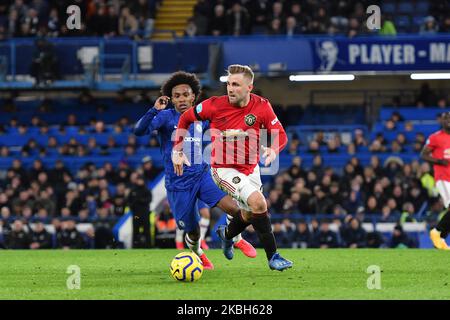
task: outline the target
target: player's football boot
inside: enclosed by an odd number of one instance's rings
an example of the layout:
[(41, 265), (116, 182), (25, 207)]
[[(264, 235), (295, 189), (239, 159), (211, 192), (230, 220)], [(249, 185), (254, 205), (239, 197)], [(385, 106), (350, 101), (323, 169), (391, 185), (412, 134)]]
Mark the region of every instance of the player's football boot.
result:
[(241, 239), (241, 240), (235, 243), (234, 246), (236, 248), (240, 249), (243, 253), (245, 255), (250, 258), (255, 258), (257, 255), (257, 253), (255, 249), (250, 243), (243, 239)]
[(201, 240), (201, 249), (206, 250), (210, 249), (209, 248), (208, 244), (207, 244), (206, 240), (202, 239), (204, 240)]
[(182, 242), (176, 241), (176, 249), (180, 250), (184, 250), (184, 243)]
[(430, 230), (430, 237), (432, 241), (434, 246), (438, 249), (444, 249), (448, 248), (448, 247), (444, 239), (441, 238), (440, 233), (436, 228), (432, 228), (434, 229)]
[(269, 266), (271, 270), (284, 271), (284, 270), (292, 267), (293, 263), (290, 261), (282, 257), (281, 256), (279, 253), (275, 253), (272, 257), (269, 262)]
[(233, 240), (228, 240), (225, 235), (226, 225), (221, 225), (217, 228), (216, 232), (219, 238), (221, 239), (222, 243), (222, 249), (225, 256), (228, 260), (229, 260), (233, 259), (234, 255), (234, 249), (233, 244), (234, 244)]
[(206, 254), (203, 253), (200, 257), (201, 260), (203, 265), (203, 268), (207, 270), (213, 270), (214, 268), (214, 266), (211, 261), (207, 258)]

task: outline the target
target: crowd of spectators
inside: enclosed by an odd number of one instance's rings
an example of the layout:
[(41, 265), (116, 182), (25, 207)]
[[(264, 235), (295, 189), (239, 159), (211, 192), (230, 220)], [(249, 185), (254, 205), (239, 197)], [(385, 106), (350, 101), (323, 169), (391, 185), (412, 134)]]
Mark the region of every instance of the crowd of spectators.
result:
[[(357, 1), (348, 0), (332, 1), (310, 0), (199, 0), (194, 9), (194, 15), (190, 20), (185, 32), (185, 36), (208, 35), (218, 36), (223, 35), (231, 35), (236, 36), (252, 34), (282, 35), (313, 34), (346, 35), (350, 37), (373, 34), (393, 35), (397, 33), (392, 17), (383, 14), (381, 29), (375, 30), (369, 30), (366, 25), (367, 18), (366, 9), (371, 5), (381, 5), (381, 1), (367, 1), (363, 0)], [(431, 34), (439, 32), (450, 32), (450, 21), (449, 17), (450, 5), (445, 1), (430, 1), (429, 16), (423, 19), (420, 29), (420, 34)]]
[[(141, 165), (133, 169), (125, 162), (121, 161), (115, 169), (111, 163), (105, 163), (102, 167), (97, 167), (92, 163), (87, 163), (73, 175), (65, 166), (62, 161), (58, 160), (53, 168), (49, 169), (44, 167), (42, 161), (38, 159), (33, 162), (32, 168), (26, 170), (19, 159), (14, 160), (12, 166), (6, 171), (6, 175), (0, 179), (0, 226), (2, 230), (3, 241), (0, 241), (5, 248), (14, 248), (31, 249), (52, 247), (63, 248), (111, 248), (118, 245), (112, 234), (112, 228), (119, 218), (124, 215), (126, 207), (130, 205), (130, 191), (137, 187), (140, 177), (150, 183), (162, 170), (154, 167), (150, 157), (144, 157)], [(81, 233), (75, 228), (78, 223), (86, 223), (93, 226)], [(55, 231), (52, 239), (43, 225), (51, 225)]]
[[(55, 37), (78, 36), (103, 36), (107, 37), (122, 36), (127, 36), (139, 39), (149, 39), (153, 33), (155, 16), (161, 1), (157, 0), (133, 0), (129, 1), (119, 0), (76, 0), (70, 1), (48, 0), (2, 0), (0, 4), (0, 40), (15, 37), (35, 37), (40, 36)], [(70, 5), (77, 5), (81, 12), (81, 30), (72, 30), (67, 27), (66, 22), (69, 16), (66, 11)]]
[[(384, 133), (391, 131), (401, 124), (409, 132), (413, 132), (416, 140), (407, 142), (405, 134), (399, 133), (392, 143), (388, 144), (381, 133), (372, 140), (360, 130), (355, 130), (349, 144), (343, 144), (339, 134), (325, 136), (324, 132), (318, 131), (306, 145), (306, 154), (299, 152), (299, 145), (305, 143), (293, 135), (285, 152), (294, 157), (291, 166), (274, 177), (265, 190), (270, 211), (275, 216), (274, 231), (282, 246), (315, 247), (328, 247), (351, 246), (354, 242), (359, 246), (379, 246), (418, 245), (401, 230), (402, 223), (421, 220), (434, 225), (444, 211), (443, 202), (438, 198), (430, 165), (416, 160), (406, 164), (401, 154), (408, 145), (415, 154), (419, 153), (426, 139), (425, 135), (415, 131), (413, 125), (404, 121), (398, 113), (393, 113), (383, 129)], [(0, 225), (2, 225), (3, 243), (5, 247), (47, 247), (49, 240), (43, 225), (52, 225), (55, 231), (50, 242), (52, 247), (116, 247), (111, 232), (112, 226), (124, 213), (129, 194), (139, 176), (143, 176), (148, 184), (161, 172), (161, 168), (155, 168), (150, 157), (145, 157), (138, 167), (131, 167), (126, 157), (135, 155), (137, 149), (158, 148), (158, 141), (153, 136), (145, 146), (138, 145), (129, 118), (123, 117), (115, 123), (106, 123), (102, 120), (94, 119), (84, 125), (77, 120), (76, 114), (71, 113), (63, 123), (58, 126), (58, 133), (66, 133), (69, 128), (77, 128), (77, 133), (89, 137), (84, 144), (73, 137), (66, 143), (61, 143), (49, 134), (50, 127), (37, 115), (32, 118), (30, 123), (23, 123), (17, 117), (0, 127), (0, 134), (9, 133), (13, 128), (19, 137), (31, 131), (48, 137), (47, 145), (40, 145), (37, 140), (32, 138), (21, 147), (0, 146), (0, 157), (37, 158), (29, 169), (25, 169), (21, 160), (15, 158), (10, 169), (0, 172)], [(70, 171), (60, 159), (53, 168), (46, 168), (42, 159), (49, 155), (83, 157), (90, 154), (108, 156), (112, 150), (120, 150), (123, 160), (117, 163), (108, 162), (101, 166), (86, 162), (77, 172)], [(365, 233), (360, 227), (361, 223), (372, 222), (374, 217), (380, 222), (396, 223), (397, 245), (392, 244), (379, 233)], [(157, 213), (156, 228), (159, 233), (173, 233), (175, 226), (170, 210), (167, 205), (162, 211)], [(324, 165), (323, 157), (343, 151), (351, 158), (341, 171)], [(369, 165), (362, 165), (357, 156), (362, 147), (372, 155)], [(107, 143), (100, 146), (95, 139), (96, 134), (110, 133)], [(93, 227), (81, 233), (76, 230), (76, 223), (90, 222)], [(313, 155), (312, 166), (307, 168), (303, 165), (302, 156), (307, 154)], [(2, 110), (17, 112), (13, 102), (8, 99)], [(118, 144), (115, 140), (115, 134), (127, 134), (126, 143)], [(245, 235), (258, 243), (254, 233), (250, 230)], [(390, 156), (382, 163), (379, 157), (385, 154)], [(283, 123), (283, 114), (277, 111), (279, 118)], [(40, 109), (46, 111), (47, 101)], [(334, 231), (329, 228), (330, 222), (334, 227)], [(69, 245), (63, 245), (68, 238)], [(422, 210), (421, 216), (416, 215)]]
[[(393, 35), (397, 33), (393, 17), (383, 14), (381, 30), (369, 30), (366, 25), (366, 8), (371, 5), (381, 5), (382, 1), (362, 0), (358, 1), (348, 0), (333, 1), (311, 0), (199, 0), (194, 9), (194, 16), (188, 20), (185, 36), (210, 35), (232, 35), (236, 36), (251, 34), (285, 35), (308, 34), (343, 34), (351, 37), (359, 35), (372, 34)], [(78, 36), (103, 36), (107, 37), (126, 36), (138, 39), (149, 39), (154, 31), (156, 13), (163, 0), (78, 0), (68, 1), (46, 0), (5, 0), (0, 2), (0, 40), (15, 37), (33, 37), (40, 36), (55, 37)], [(446, 33), (450, 31), (450, 6), (447, 1), (429, 1), (429, 15), (424, 18), (419, 29), (420, 34)], [(78, 5), (81, 10), (81, 30), (70, 30), (66, 24), (68, 16), (66, 11), (69, 5)]]

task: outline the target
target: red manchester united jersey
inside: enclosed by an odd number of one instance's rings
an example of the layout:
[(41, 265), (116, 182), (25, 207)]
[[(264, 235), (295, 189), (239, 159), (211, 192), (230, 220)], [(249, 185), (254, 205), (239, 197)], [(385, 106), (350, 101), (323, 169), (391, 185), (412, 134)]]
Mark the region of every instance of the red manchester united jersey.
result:
[[(429, 137), (426, 143), (426, 147), (432, 150), (432, 156), (437, 159), (444, 159), (450, 161), (450, 134), (445, 133), (442, 129)], [(450, 163), (446, 166), (438, 165), (434, 165), (435, 179), (437, 181), (441, 180), (450, 182)]]
[(228, 168), (234, 168), (247, 175), (251, 174), (259, 161), (259, 149), (268, 139), (261, 135), (263, 129), (267, 129), (267, 133), (271, 136), (274, 141), (271, 146), (278, 154), (287, 142), (287, 137), (283, 127), (275, 114), (271, 105), (268, 100), (251, 93), (249, 103), (244, 107), (235, 106), (230, 104), (227, 96), (211, 97), (195, 107), (185, 112), (180, 119), (178, 126), (178, 130), (187, 128), (191, 122), (197, 120), (202, 121), (209, 120), (210, 124), (212, 145), (211, 158), (211, 167)]

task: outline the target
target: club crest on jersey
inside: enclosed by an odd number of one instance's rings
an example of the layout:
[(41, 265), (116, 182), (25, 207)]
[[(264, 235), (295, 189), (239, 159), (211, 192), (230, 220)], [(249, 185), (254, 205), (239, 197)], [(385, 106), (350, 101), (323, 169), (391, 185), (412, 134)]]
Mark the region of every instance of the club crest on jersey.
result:
[(201, 113), (202, 111), (202, 104), (200, 104), (196, 106), (196, 111), (197, 113)]
[(241, 179), (237, 176), (233, 178), (232, 181), (235, 185), (236, 184), (240, 183)]
[(244, 119), (246, 124), (249, 126), (252, 126), (256, 121), (256, 116), (252, 114), (247, 114), (249, 115), (246, 115)]

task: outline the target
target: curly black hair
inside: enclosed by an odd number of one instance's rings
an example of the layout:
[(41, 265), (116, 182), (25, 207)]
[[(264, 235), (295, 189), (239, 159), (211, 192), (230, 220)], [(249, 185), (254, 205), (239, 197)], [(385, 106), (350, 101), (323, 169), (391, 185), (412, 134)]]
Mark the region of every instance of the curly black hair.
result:
[(189, 73), (183, 71), (179, 71), (172, 74), (170, 78), (162, 85), (161, 90), (161, 94), (165, 96), (172, 97), (172, 89), (176, 86), (183, 84), (189, 85), (191, 88), (195, 96), (196, 101), (201, 93), (201, 85), (199, 80), (195, 74)]

